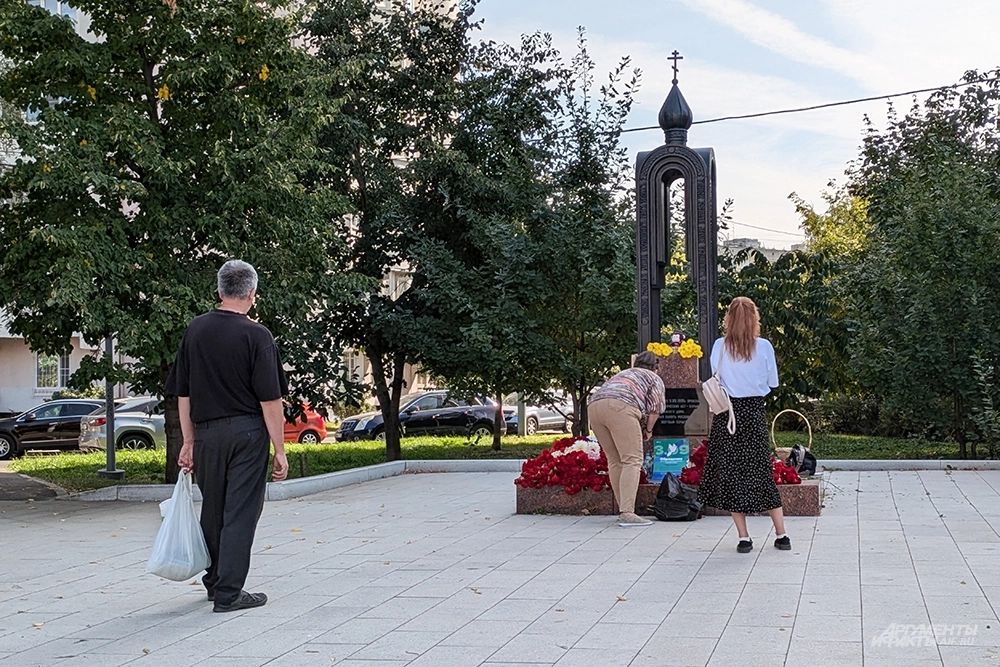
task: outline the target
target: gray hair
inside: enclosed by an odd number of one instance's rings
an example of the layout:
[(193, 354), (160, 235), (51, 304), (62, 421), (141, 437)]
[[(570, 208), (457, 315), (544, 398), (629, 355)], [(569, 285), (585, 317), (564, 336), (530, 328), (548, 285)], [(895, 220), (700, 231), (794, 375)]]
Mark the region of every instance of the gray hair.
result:
[(633, 367), (637, 368), (641, 368), (649, 370), (656, 370), (658, 363), (657, 355), (651, 351), (644, 351), (637, 354), (633, 362)]
[(258, 282), (257, 272), (252, 265), (241, 260), (234, 259), (226, 262), (219, 270), (217, 276), (218, 293), (224, 298), (241, 299), (249, 299), (250, 292), (256, 289)]

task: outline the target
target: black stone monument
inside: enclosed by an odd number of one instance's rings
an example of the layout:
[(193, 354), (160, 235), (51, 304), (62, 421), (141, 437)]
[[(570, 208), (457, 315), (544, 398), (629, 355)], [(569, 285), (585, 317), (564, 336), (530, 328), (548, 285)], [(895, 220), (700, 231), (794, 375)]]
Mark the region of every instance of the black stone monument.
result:
[(682, 57), (675, 50), (672, 55), (674, 75), (671, 89), (659, 113), (658, 119), (665, 136), (665, 144), (651, 151), (638, 153), (636, 167), (637, 229), (638, 350), (645, 350), (648, 343), (661, 341), (660, 291), (664, 286), (664, 270), (669, 261), (671, 248), (670, 229), (670, 186), (679, 179), (684, 179), (684, 218), (686, 234), (686, 255), (690, 263), (697, 290), (698, 341), (705, 353), (699, 362), (700, 380), (705, 381), (711, 374), (709, 354), (718, 335), (718, 297), (716, 163), (713, 148), (692, 149), (687, 146), (687, 133), (693, 121), (693, 115), (677, 84), (677, 63)]

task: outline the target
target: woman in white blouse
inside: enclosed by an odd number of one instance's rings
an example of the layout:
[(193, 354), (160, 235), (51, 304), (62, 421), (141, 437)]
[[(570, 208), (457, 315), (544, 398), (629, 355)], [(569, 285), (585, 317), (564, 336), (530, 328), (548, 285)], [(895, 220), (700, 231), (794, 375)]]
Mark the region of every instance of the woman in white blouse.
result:
[(744, 554), (753, 550), (753, 544), (747, 529), (746, 514), (767, 512), (773, 521), (776, 535), (774, 546), (781, 550), (791, 550), (790, 539), (785, 533), (780, 495), (774, 480), (765, 410), (765, 396), (779, 384), (773, 345), (760, 336), (759, 314), (753, 301), (746, 297), (738, 297), (730, 304), (725, 317), (725, 336), (715, 341), (711, 356), (712, 368), (730, 397), (736, 425), (735, 433), (730, 433), (727, 427), (729, 413), (714, 415), (710, 433), (707, 459), (699, 489), (699, 498), (704, 504), (730, 512), (738, 532), (739, 539), (737, 551)]

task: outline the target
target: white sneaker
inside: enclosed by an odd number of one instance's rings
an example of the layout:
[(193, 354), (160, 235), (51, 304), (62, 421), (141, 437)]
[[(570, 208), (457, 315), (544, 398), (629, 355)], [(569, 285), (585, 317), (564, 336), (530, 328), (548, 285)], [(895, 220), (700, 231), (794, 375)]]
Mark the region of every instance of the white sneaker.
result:
[(622, 512), (619, 516), (618, 524), (623, 527), (644, 526), (651, 525), (652, 521), (639, 516), (637, 514), (629, 512)]

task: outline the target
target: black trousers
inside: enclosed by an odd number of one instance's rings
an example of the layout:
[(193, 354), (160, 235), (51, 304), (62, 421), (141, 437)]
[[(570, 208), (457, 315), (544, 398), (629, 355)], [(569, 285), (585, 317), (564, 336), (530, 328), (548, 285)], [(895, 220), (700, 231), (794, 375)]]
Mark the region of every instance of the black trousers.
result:
[(214, 594), (216, 603), (230, 604), (238, 598), (247, 578), (255, 529), (263, 507), (270, 442), (263, 416), (239, 416), (195, 423), (194, 470), (203, 498), (201, 525), (212, 561), (203, 579), (206, 589)]

